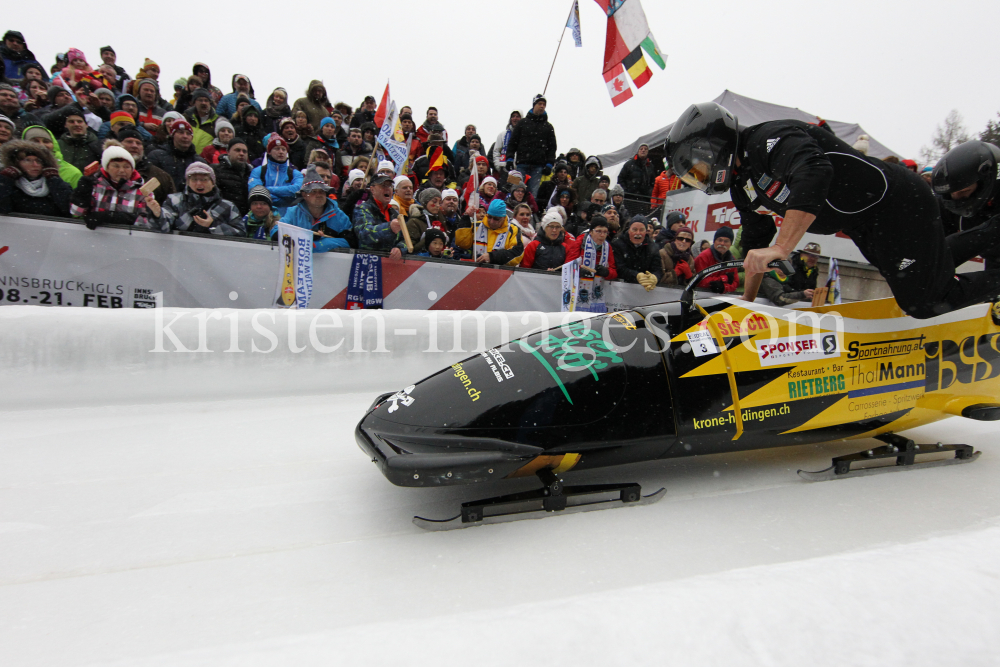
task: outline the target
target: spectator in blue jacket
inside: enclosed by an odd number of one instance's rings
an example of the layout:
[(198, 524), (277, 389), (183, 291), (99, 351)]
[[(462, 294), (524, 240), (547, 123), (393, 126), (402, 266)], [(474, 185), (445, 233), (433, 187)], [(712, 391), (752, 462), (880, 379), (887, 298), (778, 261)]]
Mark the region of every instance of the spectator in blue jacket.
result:
[(255, 100), (253, 88), (249, 78), (243, 74), (233, 74), (232, 83), (233, 92), (223, 96), (219, 102), (216, 109), (216, 113), (220, 116), (230, 119), (237, 110), (237, 103), (240, 93), (246, 95), (250, 102), (258, 111), (262, 110), (260, 104)]
[[(314, 235), (313, 252), (327, 252), (335, 248), (349, 248), (353, 233), (351, 221), (339, 208), (336, 202), (328, 198), (328, 194), (332, 189), (322, 175), (318, 173), (315, 165), (310, 165), (305, 174), (300, 192), (301, 198), (294, 207), (289, 208), (282, 222), (312, 231)], [(271, 232), (272, 238), (276, 236), (276, 225)]]
[(287, 141), (277, 134), (273, 132), (269, 137), (267, 144), (265, 161), (258, 167), (254, 168), (250, 175), (249, 184), (250, 189), (259, 184), (265, 186), (271, 194), (275, 208), (283, 218), (288, 208), (294, 204), (303, 182), (303, 174), (289, 162), (289, 153)]

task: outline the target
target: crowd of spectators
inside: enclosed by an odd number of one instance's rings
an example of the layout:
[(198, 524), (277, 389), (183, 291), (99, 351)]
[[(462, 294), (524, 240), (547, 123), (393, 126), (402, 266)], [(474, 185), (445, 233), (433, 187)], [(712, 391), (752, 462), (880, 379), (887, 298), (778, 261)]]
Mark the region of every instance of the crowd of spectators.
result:
[[(643, 143), (612, 184), (599, 158), (574, 147), (560, 154), (544, 96), (536, 95), (526, 113), (512, 111), (504, 128), (487, 145), (475, 124), (467, 124), (453, 143), (436, 106), (427, 108), (419, 125), (410, 106), (400, 108), (401, 129), (411, 149), (402, 173), (376, 149), (376, 99), (368, 95), (358, 108), (331, 99), (322, 80), (312, 80), (300, 98), (293, 100), (285, 88), (274, 88), (261, 103), (248, 75), (234, 74), (225, 93), (213, 83), (210, 66), (200, 62), (172, 84), (172, 95), (161, 86), (159, 65), (148, 57), (133, 76), (119, 64), (112, 46), (101, 47), (96, 68), (80, 49), (68, 49), (47, 69), (34, 57), (21, 33), (9, 29), (3, 36), (0, 90), (0, 212), (81, 218), (92, 229), (101, 224), (133, 225), (165, 233), (175, 231), (264, 239), (274, 236), (278, 220), (313, 231), (315, 252), (346, 248), (464, 261), (552, 270), (579, 256), (588, 235), (609, 255), (599, 274), (645, 285), (683, 286), (702, 268), (731, 257), (732, 230), (720, 229), (710, 247), (694, 248), (694, 236), (681, 213), (669, 213), (664, 228), (647, 212), (663, 204), (666, 194), (683, 186), (673, 172), (650, 158), (649, 146)], [(740, 282), (736, 270), (711, 276), (702, 286), (722, 294), (736, 290)]]

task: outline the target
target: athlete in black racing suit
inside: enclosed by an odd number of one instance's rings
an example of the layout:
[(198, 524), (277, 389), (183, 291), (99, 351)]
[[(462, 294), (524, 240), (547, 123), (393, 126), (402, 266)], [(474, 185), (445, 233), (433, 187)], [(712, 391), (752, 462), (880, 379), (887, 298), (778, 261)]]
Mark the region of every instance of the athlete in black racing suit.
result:
[[(887, 280), (899, 306), (914, 318), (924, 319), (994, 298), (1000, 291), (1000, 272), (955, 275), (955, 266), (972, 257), (954, 257), (946, 243), (937, 201), (925, 182), (910, 170), (863, 155), (825, 129), (796, 120), (771, 121), (739, 130), (735, 116), (715, 103), (691, 106), (674, 125), (666, 144), (666, 153), (675, 172), (687, 183), (712, 194), (728, 191), (741, 215), (745, 275), (745, 299), (753, 301), (769, 262), (787, 258), (805, 233), (832, 234), (843, 231)], [(785, 217), (775, 244), (771, 245), (777, 228), (771, 216), (755, 212), (760, 206)]]

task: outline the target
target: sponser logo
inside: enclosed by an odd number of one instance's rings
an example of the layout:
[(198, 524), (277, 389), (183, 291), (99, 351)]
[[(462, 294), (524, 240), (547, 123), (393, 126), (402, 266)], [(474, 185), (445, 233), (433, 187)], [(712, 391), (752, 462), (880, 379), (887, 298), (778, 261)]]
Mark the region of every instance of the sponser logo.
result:
[(862, 343), (858, 341), (851, 341), (848, 345), (848, 354), (847, 359), (851, 361), (906, 355), (923, 348), (926, 337), (922, 335), (918, 337), (892, 340), (875, 341), (867, 343)]
[(978, 336), (969, 336), (957, 343), (947, 339), (925, 343), (924, 349), (926, 360), (926, 391), (930, 392), (948, 388), (956, 382), (967, 384), (992, 379), (1000, 375), (1000, 351), (997, 346), (1000, 342), (1000, 334), (986, 334)]
[(831, 333), (762, 340), (756, 342), (759, 360), (762, 366), (769, 366), (798, 363), (813, 360), (824, 360), (840, 356), (840, 348), (836, 334)]
[[(781, 407), (763, 408), (749, 408), (742, 411), (742, 415), (744, 423), (756, 421), (761, 422), (773, 417), (790, 414), (791, 410), (787, 404), (783, 404)], [(732, 411), (724, 415), (709, 418), (701, 420), (696, 419), (692, 420), (695, 430), (730, 425), (736, 423), (735, 413)]]

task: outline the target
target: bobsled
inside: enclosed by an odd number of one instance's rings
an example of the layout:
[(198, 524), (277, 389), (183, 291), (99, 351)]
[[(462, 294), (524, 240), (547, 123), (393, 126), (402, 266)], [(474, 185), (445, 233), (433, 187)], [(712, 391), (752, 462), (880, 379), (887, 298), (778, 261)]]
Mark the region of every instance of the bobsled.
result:
[(695, 299), (694, 288), (706, 275), (742, 265), (731, 261), (705, 269), (692, 279), (679, 301), (597, 315), (535, 333), (469, 357), (403, 389), (377, 397), (355, 429), (357, 443), (392, 484), (409, 487), (464, 485), (534, 476), (543, 484), (539, 489), (464, 503), (457, 516), (439, 520), (414, 517), (423, 528), (444, 529), (567, 512), (652, 503), (663, 497), (664, 489), (644, 496), (638, 484), (565, 486), (564, 473), (654, 460), (858, 438), (878, 438), (884, 445), (833, 459), (828, 470), (799, 473), (809, 480), (840, 479), (856, 475), (970, 462), (979, 454), (964, 444), (918, 444), (896, 433), (952, 416), (983, 420), (1000, 420), (1000, 331), (997, 308), (985, 303), (924, 321), (907, 317), (891, 299), (791, 309), (720, 297)]

